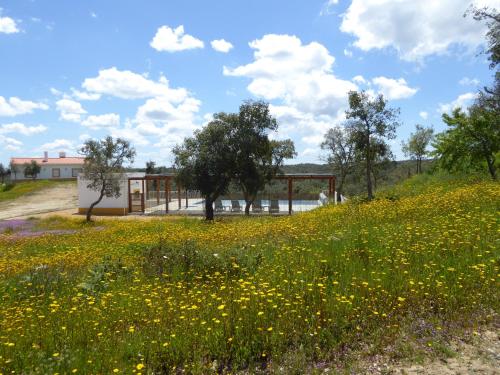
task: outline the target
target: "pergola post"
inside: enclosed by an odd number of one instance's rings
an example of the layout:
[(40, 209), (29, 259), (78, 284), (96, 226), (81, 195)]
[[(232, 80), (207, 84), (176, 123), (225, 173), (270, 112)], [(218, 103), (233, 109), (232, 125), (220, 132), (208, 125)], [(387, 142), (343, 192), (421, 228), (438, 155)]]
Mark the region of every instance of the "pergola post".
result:
[(130, 179), (128, 179), (128, 202), (129, 208), (128, 212), (131, 213), (132, 211), (132, 203), (131, 198), (130, 183)]
[(144, 214), (145, 211), (145, 182), (144, 184), (145, 180), (143, 178), (142, 180), (142, 186), (141, 203), (141, 209)]
[(293, 214), (292, 213), (292, 196), (293, 182), (292, 178), (288, 178), (288, 206), (289, 215)]
[(166, 213), (170, 212), (169, 211), (169, 205), (170, 187), (170, 179), (167, 177), (165, 180), (165, 197)]
[(154, 180), (156, 184), (157, 196), (157, 205), (159, 205), (160, 201), (160, 179), (157, 178)]
[(185, 201), (185, 208), (187, 209), (189, 204), (188, 201), (188, 190), (186, 187), (185, 194), (186, 194)]
[(178, 209), (181, 210), (181, 204), (182, 206), (181, 197), (181, 186), (178, 182), (177, 186), (178, 202)]

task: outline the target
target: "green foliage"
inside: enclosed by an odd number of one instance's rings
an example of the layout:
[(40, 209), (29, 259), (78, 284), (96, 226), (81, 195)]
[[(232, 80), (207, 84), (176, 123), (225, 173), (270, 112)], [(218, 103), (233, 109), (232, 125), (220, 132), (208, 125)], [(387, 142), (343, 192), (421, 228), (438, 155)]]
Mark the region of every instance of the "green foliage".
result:
[(492, 178), (496, 180), (496, 155), (500, 150), (500, 119), (494, 111), (485, 108), (478, 105), (474, 105), (469, 108), (469, 113), (465, 113), (460, 108), (455, 109), (451, 115), (443, 114), (443, 121), (450, 127), (446, 131), (437, 135), (433, 145), (435, 149), (434, 155), (438, 157), (440, 166), (445, 169), (453, 172), (460, 171), (481, 170), (485, 163)]
[(104, 139), (98, 141), (90, 139), (85, 142), (80, 152), (85, 156), (85, 160), (83, 169), (84, 179), (88, 181), (87, 188), (95, 191), (99, 193), (98, 199), (92, 203), (87, 212), (86, 218), (87, 222), (91, 220), (92, 209), (105, 197), (119, 197), (121, 194), (120, 187), (120, 183), (124, 169), (124, 163), (132, 163), (136, 153), (134, 148), (130, 146), (129, 142), (119, 138), (115, 142), (110, 135)]
[(235, 114), (218, 113), (210, 123), (201, 130), (196, 131), (193, 137), (185, 139), (183, 144), (175, 147), (172, 152), (175, 156), (175, 164), (177, 175), (177, 179), (182, 185), (191, 189), (200, 191), (205, 200), (205, 213), (208, 220), (213, 219), (213, 203), (218, 197), (226, 192), (233, 177), (234, 165), (234, 159), (230, 140), (232, 127), (237, 121)]
[(422, 159), (426, 156), (430, 154), (427, 148), (432, 140), (434, 131), (432, 127), (425, 128), (421, 125), (417, 124), (415, 133), (411, 134), (407, 142), (403, 142), (402, 146), (402, 150), (404, 154), (412, 159), (417, 161), (417, 166), (416, 170), (418, 174), (422, 173)]
[(28, 177), (31, 177), (33, 180), (36, 179), (41, 170), (41, 166), (34, 160), (30, 160), (32, 161), (29, 163), (24, 163), (24, 175)]
[(348, 126), (341, 127), (336, 125), (334, 128), (328, 130), (321, 145), (321, 149), (328, 151), (328, 162), (334, 170), (338, 171), (338, 184), (336, 189), (339, 194), (343, 194), (343, 188), (347, 175), (354, 171), (357, 157), (353, 134), (352, 135), (353, 128)]
[(373, 197), (373, 188), (372, 179), (377, 172), (376, 165), (383, 166), (393, 157), (389, 146), (385, 140), (388, 139), (394, 139), (396, 135), (396, 129), (399, 125), (398, 119), (399, 113), (399, 109), (394, 109), (387, 106), (387, 101), (380, 95), (373, 99), (364, 91), (360, 92), (352, 91), (349, 94), (349, 110), (345, 111), (348, 121), (345, 127), (349, 128), (350, 135), (355, 146), (359, 160), (365, 164), (367, 194), (370, 201)]
[(250, 207), (257, 196), (278, 172), (284, 161), (296, 155), (294, 145), (291, 140), (277, 141), (269, 141), (268, 132), (278, 130), (278, 124), (276, 120), (270, 113), (268, 103), (257, 101), (247, 101), (241, 105), (238, 116), (231, 117), (236, 120), (232, 127), (231, 138), (231, 146), (235, 161), (233, 174), (234, 180), (241, 188), (246, 202), (245, 213), (249, 214)]
[(153, 161), (148, 161), (147, 163), (146, 161), (146, 166), (145, 173), (148, 174), (155, 174), (157, 170), (156, 167), (156, 163)]

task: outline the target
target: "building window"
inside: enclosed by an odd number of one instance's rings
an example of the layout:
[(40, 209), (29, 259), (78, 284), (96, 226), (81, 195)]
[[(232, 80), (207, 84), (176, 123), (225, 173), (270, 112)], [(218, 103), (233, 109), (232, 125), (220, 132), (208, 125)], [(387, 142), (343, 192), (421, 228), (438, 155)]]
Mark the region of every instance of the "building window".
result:
[(53, 168), (52, 171), (52, 177), (55, 178), (59, 178), (60, 176), (60, 168)]
[(76, 176), (77, 178), (79, 173), (82, 173), (82, 168), (72, 168), (72, 177), (76, 178)]

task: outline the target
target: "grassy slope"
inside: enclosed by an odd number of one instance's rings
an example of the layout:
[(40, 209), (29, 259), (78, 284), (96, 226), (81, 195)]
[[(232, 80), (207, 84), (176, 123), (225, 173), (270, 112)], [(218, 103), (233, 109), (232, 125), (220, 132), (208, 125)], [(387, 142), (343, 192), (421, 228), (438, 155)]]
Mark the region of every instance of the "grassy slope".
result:
[(61, 184), (76, 183), (73, 181), (65, 181), (43, 180), (36, 180), (34, 181), (23, 181), (15, 183), (12, 187), (5, 191), (0, 191), (0, 202), (16, 199), (24, 195), (36, 192), (42, 189), (53, 187)]
[[(195, 219), (147, 222), (110, 221), (102, 228), (88, 227), (76, 221), (45, 221), (38, 226), (79, 229), (76, 234), (12, 240), (11, 234), (0, 241), (0, 367), (7, 372), (70, 373), (74, 368), (84, 373), (139, 370), (165, 372), (176, 367), (194, 373), (262, 367), (285, 366), (285, 372), (303, 373), (311, 364), (328, 363), (370, 343), (371, 351), (376, 352), (403, 333), (430, 351), (443, 352), (451, 327), (463, 324), (478, 324), (478, 320), (498, 312), (500, 299), (498, 286), (499, 260), (498, 206), (500, 201), (500, 185), (488, 181), (422, 176), (386, 193), (392, 200), (380, 200), (367, 204), (330, 207), (292, 217), (224, 220), (210, 225)], [(395, 356), (404, 357), (411, 354), (409, 342), (405, 341), (394, 347)]]

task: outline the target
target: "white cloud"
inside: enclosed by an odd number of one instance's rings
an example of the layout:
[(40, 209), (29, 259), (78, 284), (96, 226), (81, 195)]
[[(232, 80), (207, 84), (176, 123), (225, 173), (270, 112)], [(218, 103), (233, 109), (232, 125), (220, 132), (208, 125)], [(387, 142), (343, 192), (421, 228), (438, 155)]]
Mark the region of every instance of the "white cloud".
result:
[(185, 34), (183, 25), (181, 25), (174, 29), (167, 26), (162, 26), (158, 29), (156, 34), (150, 43), (151, 47), (158, 51), (176, 52), (191, 49), (204, 48), (204, 42), (190, 35)]
[(332, 8), (333, 6), (338, 4), (339, 0), (329, 0), (325, 2), (320, 13), (321, 16), (329, 15), (333, 13), (332, 10)]
[(468, 85), (473, 86), (477, 86), (481, 83), (480, 82), (478, 79), (474, 78), (472, 79), (468, 77), (463, 77), (459, 82), (460, 85), (464, 86), (468, 86)]
[(352, 78), (353, 82), (357, 83), (358, 84), (368, 85), (370, 84), (362, 75), (358, 75)]
[(18, 151), (23, 144), (19, 141), (13, 138), (7, 137), (1, 134), (0, 135), (0, 145), (5, 149), (9, 151)]
[(372, 80), (373, 84), (377, 86), (379, 93), (382, 93), (386, 99), (391, 100), (403, 99), (411, 97), (418, 91), (418, 89), (409, 87), (405, 79), (402, 78), (398, 79), (393, 79), (381, 76), (380, 77), (376, 77)]
[(438, 111), (441, 113), (449, 113), (455, 109), (458, 108), (462, 108), (460, 109), (466, 110), (466, 108), (473, 100), (477, 98), (478, 94), (473, 92), (469, 92), (458, 96), (455, 100), (449, 103), (441, 104), (440, 102)]
[(17, 123), (4, 124), (0, 126), (0, 134), (14, 133), (18, 133), (23, 135), (28, 136), (45, 132), (47, 129), (47, 127), (43, 125), (31, 126), (27, 126), (23, 123), (15, 122)]
[(96, 129), (115, 127), (119, 127), (120, 123), (120, 115), (113, 113), (98, 115), (89, 115), (86, 119), (82, 121), (81, 125), (82, 125), (91, 129), (98, 130)]
[(85, 133), (79, 136), (79, 140), (82, 142), (84, 142), (89, 139), (93, 139), (92, 138), (89, 134)]
[(353, 57), (353, 52), (350, 50), (346, 49), (345, 48), (343, 52), (346, 57)]
[(254, 51), (254, 62), (231, 69), (224, 66), (224, 75), (246, 77), (251, 79), (248, 89), (251, 93), (267, 100), (281, 99), (287, 106), (291, 106), (302, 112), (318, 114), (337, 115), (338, 111), (344, 109), (347, 102), (347, 91), (358, 89), (356, 85), (351, 82), (337, 78), (332, 73), (334, 58), (323, 45), (315, 42), (305, 45), (295, 36), (270, 34), (249, 44)]
[(39, 150), (50, 151), (50, 150), (67, 151), (72, 152), (76, 150), (77, 147), (75, 145), (71, 140), (63, 139), (57, 139), (52, 142), (46, 143), (40, 146)]
[(70, 99), (65, 98), (56, 102), (56, 106), (60, 113), (60, 119), (67, 121), (76, 122), (81, 122), (81, 115), (88, 113), (85, 111), (80, 103)]
[(101, 94), (97, 93), (90, 93), (82, 91), (77, 90), (73, 88), (70, 90), (72, 91), (72, 95), (76, 100), (85, 101), (95, 101), (100, 99), (101, 98)]
[(35, 109), (46, 110), (50, 107), (43, 103), (37, 103), (32, 101), (28, 101), (22, 100), (16, 97), (12, 97), (7, 99), (0, 95), (0, 116), (12, 117), (14, 116), (32, 113)]
[(428, 112), (424, 111), (420, 111), (422, 112), (419, 112), (419, 115), (422, 119), (427, 120), (428, 118)]
[(110, 131), (111, 136), (124, 139), (136, 145), (142, 146), (146, 146), (151, 143), (144, 137), (144, 135), (139, 132), (136, 127), (134, 127), (131, 121), (127, 119), (125, 122), (125, 126), (121, 128), (111, 128)]
[(21, 32), (17, 25), (15, 20), (9, 17), (1, 17), (2, 10), (0, 7), (0, 33), (4, 33), (9, 34), (17, 33)]
[(98, 76), (94, 78), (88, 78), (84, 80), (82, 87), (89, 92), (95, 94), (109, 95), (124, 99), (137, 99), (162, 96), (166, 97), (175, 102), (182, 102), (188, 95), (188, 91), (182, 88), (176, 89), (171, 89), (167, 79), (163, 76), (156, 82), (142, 75), (126, 70), (122, 71), (117, 69), (116, 66), (108, 69), (100, 70)]
[(233, 45), (229, 42), (223, 39), (218, 39), (220, 40), (215, 40), (211, 41), (211, 45), (214, 50), (220, 52), (224, 53), (228, 53), (233, 47)]
[[(436, 54), (443, 54), (449, 52), (452, 47), (457, 45), (472, 50), (484, 42), (485, 25), (469, 17), (462, 17), (472, 1), (468, 0), (352, 0), (351, 4), (343, 16), (341, 27), (341, 31), (354, 35), (356, 39), (354, 45), (364, 51), (389, 47), (394, 48), (402, 59), (408, 61), (422, 61), (425, 57)], [(498, 6), (498, 0), (476, 0), (472, 2), (480, 6)]]

